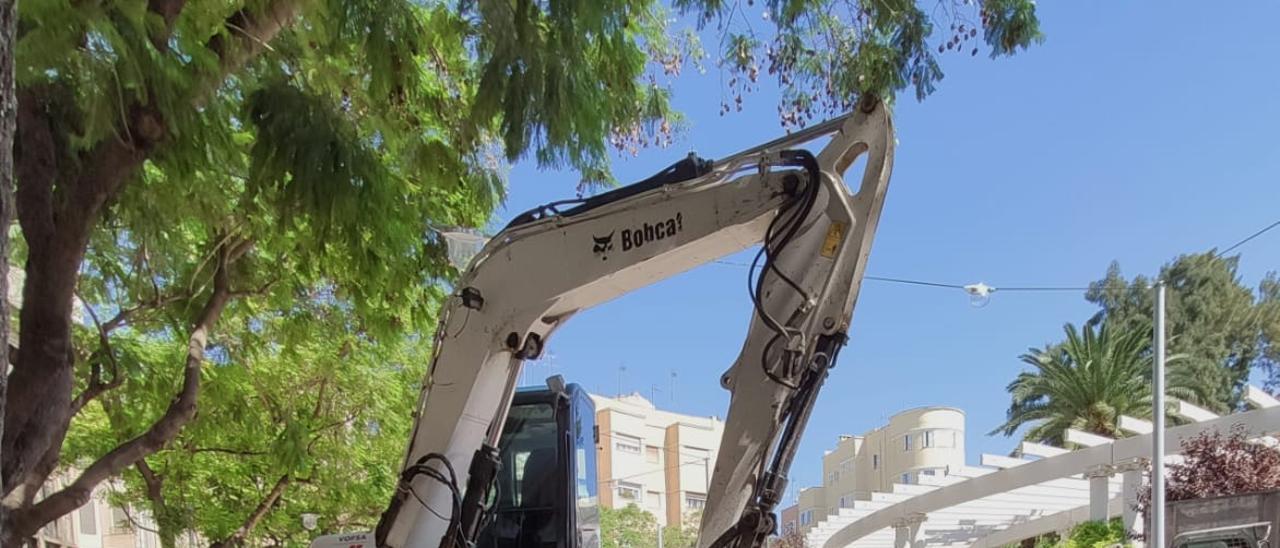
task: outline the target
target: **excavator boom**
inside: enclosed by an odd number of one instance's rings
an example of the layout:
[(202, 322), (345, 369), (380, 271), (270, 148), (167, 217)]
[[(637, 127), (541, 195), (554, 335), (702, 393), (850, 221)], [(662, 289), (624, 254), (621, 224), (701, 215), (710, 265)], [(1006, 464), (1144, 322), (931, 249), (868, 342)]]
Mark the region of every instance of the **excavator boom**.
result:
[[(894, 140), (890, 118), (883, 103), (867, 99), (851, 114), (712, 163), (691, 157), (645, 181), (580, 201), (552, 204), (521, 215), (487, 243), (455, 285), (456, 291), (442, 311), (429, 377), (423, 385), (399, 486), (375, 534), (379, 547), (461, 547), (473, 541), (486, 512), (486, 497), (498, 464), (498, 446), (523, 360), (537, 358), (554, 332), (576, 312), (751, 246), (761, 245), (749, 283), (754, 312), (741, 354), (719, 381), (732, 394), (723, 440), (711, 480), (698, 547), (759, 546), (774, 529), (773, 512), (785, 488), (786, 474), (818, 391), (844, 345), (891, 169)], [(842, 175), (861, 154), (866, 156), (865, 169), (855, 193), (846, 186)], [(831, 138), (817, 155), (798, 147), (825, 136)]]

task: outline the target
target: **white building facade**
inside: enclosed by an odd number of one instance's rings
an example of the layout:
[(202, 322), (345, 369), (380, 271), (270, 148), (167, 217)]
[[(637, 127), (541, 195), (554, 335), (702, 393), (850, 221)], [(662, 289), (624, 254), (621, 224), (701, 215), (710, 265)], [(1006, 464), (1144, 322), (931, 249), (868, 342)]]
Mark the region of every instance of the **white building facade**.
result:
[[(153, 523), (146, 511), (126, 508), (109, 503), (107, 495), (110, 486), (100, 486), (91, 497), (89, 502), (75, 511), (61, 517), (43, 527), (26, 545), (31, 548), (157, 548), (161, 545)], [(61, 479), (51, 479), (41, 491), (42, 498), (61, 486)]]
[(848, 435), (841, 436), (833, 449), (825, 452), (822, 462), (823, 485), (804, 488), (799, 492), (793, 524), (784, 519), (783, 528), (804, 532), (840, 509), (853, 507), (855, 500), (871, 500), (872, 494), (889, 491), (894, 484), (918, 484), (921, 476), (941, 476), (965, 463), (965, 415), (962, 410), (950, 407), (932, 406), (905, 410), (890, 417), (887, 424), (858, 436)]
[(723, 432), (723, 422), (716, 418), (685, 415), (657, 409), (649, 400), (637, 393), (614, 398), (592, 395), (596, 408), (599, 436), (597, 448), (597, 471), (601, 505), (610, 508), (621, 508), (632, 504), (655, 515), (660, 525), (679, 524), (691, 513), (702, 509), (705, 505), (707, 489)]

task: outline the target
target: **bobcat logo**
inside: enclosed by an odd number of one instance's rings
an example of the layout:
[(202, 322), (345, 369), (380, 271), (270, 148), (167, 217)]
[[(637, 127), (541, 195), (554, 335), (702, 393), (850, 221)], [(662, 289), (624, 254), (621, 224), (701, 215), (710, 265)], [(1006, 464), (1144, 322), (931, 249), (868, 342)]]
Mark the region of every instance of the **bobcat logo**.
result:
[(593, 242), (593, 253), (601, 254), (601, 260), (607, 260), (607, 253), (613, 249), (613, 244), (612, 239), (616, 231), (612, 231), (607, 235), (602, 237), (596, 236), (592, 236)]

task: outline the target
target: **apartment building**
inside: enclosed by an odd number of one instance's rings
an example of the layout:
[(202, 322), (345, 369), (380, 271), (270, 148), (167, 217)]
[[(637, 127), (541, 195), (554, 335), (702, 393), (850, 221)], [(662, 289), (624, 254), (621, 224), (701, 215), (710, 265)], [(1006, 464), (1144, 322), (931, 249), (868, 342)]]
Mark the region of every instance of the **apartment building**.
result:
[(923, 407), (903, 411), (890, 417), (887, 424), (858, 436), (841, 435), (834, 448), (825, 452), (822, 459), (823, 485), (805, 488), (800, 491), (794, 508), (783, 509), (783, 515), (792, 518), (792, 523), (783, 517), (781, 529), (785, 530), (789, 525), (802, 532), (842, 508), (851, 507), (854, 500), (869, 500), (873, 492), (888, 492), (894, 484), (914, 484), (921, 475), (945, 475), (950, 467), (963, 467), (965, 454), (964, 442), (965, 416), (962, 410), (949, 407)]
[(707, 489), (723, 432), (723, 422), (717, 418), (685, 415), (657, 409), (652, 402), (637, 393), (614, 398), (592, 395), (597, 411), (597, 425), (599, 433), (597, 470), (601, 505), (610, 508), (620, 508), (632, 504), (653, 514), (661, 525), (682, 523), (685, 516), (705, 506)]
[[(107, 488), (98, 487), (89, 502), (80, 508), (46, 525), (26, 546), (30, 548), (160, 548), (160, 541), (154, 530), (154, 524), (145, 511), (133, 510), (110, 504), (107, 500)], [(47, 485), (42, 491), (41, 497), (48, 495), (52, 489)], [(57, 486), (58, 479), (50, 482)]]

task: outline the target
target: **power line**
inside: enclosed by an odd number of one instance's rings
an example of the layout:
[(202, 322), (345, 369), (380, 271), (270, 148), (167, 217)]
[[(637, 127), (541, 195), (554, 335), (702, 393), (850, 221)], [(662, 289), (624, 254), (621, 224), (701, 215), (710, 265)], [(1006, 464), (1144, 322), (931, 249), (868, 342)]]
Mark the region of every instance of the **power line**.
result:
[(916, 280), (896, 278), (876, 276), (864, 276), (864, 279), (868, 280), (903, 284), (945, 288), (954, 289), (965, 289), (964, 285), (932, 282)]
[(1086, 291), (1092, 289), (1089, 287), (1069, 287), (1065, 286), (1057, 287), (1050, 286), (1042, 287), (1021, 287), (1017, 286), (1011, 287), (1001, 286), (994, 289), (998, 291)]
[[(865, 275), (864, 280), (911, 285), (950, 289), (969, 290), (971, 286), (963, 284), (929, 281), (913, 279), (881, 276)], [(1091, 289), (1087, 287), (1056, 286), (1001, 286), (988, 289), (993, 292), (1000, 291), (1021, 291), (1025, 292), (1042, 291), (1085, 291)], [(730, 266), (752, 268), (750, 264), (719, 260), (714, 263)], [(759, 264), (754, 267), (760, 269)]]
[(651, 474), (659, 473), (677, 469), (696, 464), (702, 464), (710, 462), (711, 456), (696, 458), (686, 462), (679, 462), (673, 465), (665, 465), (661, 467), (643, 472), (630, 474), (629, 475), (606, 479), (603, 483), (613, 484), (625, 480), (632, 479)]
[(1280, 220), (1278, 220), (1260, 230), (1239, 241), (1220, 252), (1216, 254), (1216, 257), (1221, 257), (1228, 253), (1245, 244), (1257, 237), (1275, 228), (1280, 225)]
[[(866, 275), (865, 280), (898, 284), (964, 290), (972, 295), (984, 298), (990, 293), (1003, 292), (1046, 292), (1087, 291), (1094, 288), (1090, 286), (1033, 286), (1035, 285), (990, 287), (983, 284), (959, 284), (903, 278)], [(1218, 252), (1214, 256), (1219, 258), (1275, 228), (1280, 226), (1280, 219), (1270, 224)], [(715, 259), (714, 263), (730, 266), (758, 269), (762, 266)]]
[[(946, 289), (961, 289), (972, 293), (975, 286), (957, 283), (931, 282), (927, 280), (904, 278), (880, 277), (876, 275), (864, 275), (863, 279), (871, 280), (875, 282), (897, 283), (906, 286), (936, 287)], [(1023, 292), (1089, 291), (1093, 287), (1085, 286), (1001, 286), (999, 287), (986, 287), (985, 291), (993, 293), (1014, 291)], [(1212, 256), (1221, 257), (1252, 241), (1273, 229), (1280, 226), (1280, 219), (1276, 221), (1225, 248)], [(739, 266), (739, 268), (753, 268), (753, 265), (732, 261), (716, 260), (716, 264), (731, 266)], [(754, 265), (754, 268), (759, 269), (761, 265)], [(983, 283), (976, 286), (984, 286)]]

